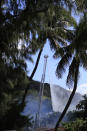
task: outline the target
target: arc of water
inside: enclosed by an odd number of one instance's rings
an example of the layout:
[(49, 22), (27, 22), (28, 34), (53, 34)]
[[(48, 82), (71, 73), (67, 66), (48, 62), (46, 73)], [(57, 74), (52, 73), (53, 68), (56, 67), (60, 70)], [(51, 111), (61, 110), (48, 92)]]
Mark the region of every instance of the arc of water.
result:
[[(50, 69), (48, 67), (48, 75), (49, 79), (50, 91), (51, 96), (52, 108), (53, 108), (53, 92), (52, 94), (53, 90), (53, 87), (54, 77), (50, 76), (50, 74), (53, 74), (52, 71), (52, 66), (51, 69), (51, 73), (50, 73)], [(53, 110), (54, 110), (55, 109), (53, 109)]]
[(52, 108), (54, 112), (57, 112), (55, 108), (56, 108), (57, 104), (56, 103), (58, 100), (56, 96), (56, 93), (57, 89), (54, 85), (54, 77), (50, 76), (51, 73), (53, 75), (52, 69), (51, 67), (51, 72), (50, 74), (50, 69), (48, 69), (49, 81), (50, 88), (51, 100), (52, 104)]
[(41, 80), (40, 88), (39, 95), (38, 105), (38, 109), (35, 120), (35, 129), (38, 130), (36, 128), (40, 127), (40, 116), (41, 106), (43, 94), (44, 88), (45, 74), (46, 70), (47, 62), (48, 55), (45, 55), (44, 58), (44, 63), (43, 72)]
[[(44, 88), (45, 75), (47, 62), (47, 57), (49, 56), (44, 56), (44, 64), (42, 77), (40, 86), (39, 99), (39, 104), (38, 102), (39, 106), (38, 104), (39, 109), (38, 107), (38, 114), (37, 112), (39, 122), (41, 121), (39, 120), (40, 118), (40, 113), (42, 100)], [(40, 122), (39, 124), (40, 127)]]

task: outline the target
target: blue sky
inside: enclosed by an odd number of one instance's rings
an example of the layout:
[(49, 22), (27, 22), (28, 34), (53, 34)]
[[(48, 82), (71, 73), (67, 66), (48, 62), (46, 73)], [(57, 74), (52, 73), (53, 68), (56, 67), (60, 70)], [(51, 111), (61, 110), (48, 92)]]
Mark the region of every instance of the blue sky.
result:
[[(47, 41), (42, 53), (39, 64), (38, 68), (35, 74), (33, 79), (39, 81), (41, 81), (41, 77), (43, 72), (44, 59), (44, 55), (48, 55), (49, 56), (48, 59), (46, 71), (46, 75), (45, 82), (59, 85), (64, 88), (69, 89), (66, 85), (66, 79), (68, 68), (65, 74), (63, 75), (62, 79), (58, 79), (55, 74), (56, 68), (59, 60), (57, 59), (53, 59), (53, 52), (55, 52), (51, 50), (49, 45), (49, 41)], [(87, 75), (87, 71), (86, 71), (82, 68), (80, 68), (80, 79), (79, 77), (77, 92), (79, 92), (83, 94), (85, 94), (86, 93), (87, 95)], [(33, 64), (29, 62), (27, 62), (28, 64), (28, 71), (29, 69), (28, 75), (30, 75), (34, 67), (34, 65), (36, 61), (38, 53), (37, 51), (36, 55), (33, 56), (34, 62), (34, 64)], [(78, 24), (80, 20), (80, 19), (82, 16), (82, 14), (77, 15), (73, 12), (72, 11), (72, 15), (76, 20)]]
[[(38, 68), (34, 76), (34, 80), (41, 81), (41, 77), (43, 72), (44, 60), (44, 55), (48, 55), (49, 56), (48, 58), (46, 71), (46, 75), (45, 82), (59, 85), (64, 88), (68, 89), (68, 87), (66, 85), (66, 80), (67, 72), (64, 74), (62, 79), (58, 79), (55, 74), (56, 68), (59, 60), (57, 59), (53, 59), (53, 52), (55, 52), (50, 50), (49, 41), (47, 41), (42, 53), (39, 64)], [(87, 93), (87, 71), (83, 70), (85, 69), (80, 68), (80, 78), (78, 82), (78, 87), (77, 92), (81, 92), (82, 94)], [(34, 62), (33, 64), (29, 62), (27, 62), (28, 64), (28, 71), (29, 69), (28, 75), (30, 75), (33, 69), (37, 58), (38, 53), (37, 51), (36, 55), (33, 56)]]

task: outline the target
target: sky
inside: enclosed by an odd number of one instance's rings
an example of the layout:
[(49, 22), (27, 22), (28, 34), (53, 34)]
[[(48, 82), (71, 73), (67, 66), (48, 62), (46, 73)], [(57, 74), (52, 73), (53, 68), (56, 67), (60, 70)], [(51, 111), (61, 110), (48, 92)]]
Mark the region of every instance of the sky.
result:
[[(55, 84), (60, 86), (66, 89), (68, 89), (70, 88), (66, 86), (66, 80), (68, 69), (66, 69), (66, 73), (63, 75), (62, 79), (58, 79), (55, 72), (56, 72), (56, 68), (58, 64), (59, 59), (58, 61), (58, 59), (54, 59), (53, 57), (54, 51), (50, 49), (49, 43), (48, 39), (44, 47), (40, 60), (38, 67), (33, 79), (39, 81), (41, 81), (42, 73), (43, 73), (44, 59), (44, 55), (48, 55), (49, 56), (47, 62), (46, 72), (45, 83)], [(77, 92), (81, 93), (82, 95), (87, 94), (87, 71), (86, 71), (82, 68), (80, 68), (80, 77), (78, 83)], [(30, 75), (34, 67), (38, 54), (38, 51), (33, 57), (34, 62), (33, 64), (27, 61), (28, 69), (29, 70), (28, 75)], [(82, 14), (78, 15), (77, 13), (77, 15), (73, 12), (72, 11), (72, 16), (76, 19), (77, 23), (78, 24), (82, 16)]]
[[(54, 59), (53, 56), (54, 51), (50, 49), (49, 43), (48, 39), (43, 50), (40, 60), (38, 67), (33, 79), (39, 81), (41, 81), (42, 73), (43, 73), (44, 59), (44, 55), (48, 55), (47, 63), (46, 72), (45, 83), (55, 84), (60, 86), (66, 89), (68, 89), (70, 88), (66, 86), (66, 80), (67, 72), (63, 75), (62, 79), (58, 79), (55, 72), (56, 72), (56, 68), (58, 64), (59, 59), (58, 61), (58, 59)], [(80, 79), (79, 77), (77, 92), (81, 93), (83, 96), (86, 92), (87, 95), (87, 71), (86, 71), (82, 68), (80, 68)], [(28, 75), (30, 75), (34, 67), (38, 54), (38, 51), (33, 57), (34, 62), (33, 64), (27, 61), (28, 69)], [(68, 69), (67, 70), (68, 72)]]

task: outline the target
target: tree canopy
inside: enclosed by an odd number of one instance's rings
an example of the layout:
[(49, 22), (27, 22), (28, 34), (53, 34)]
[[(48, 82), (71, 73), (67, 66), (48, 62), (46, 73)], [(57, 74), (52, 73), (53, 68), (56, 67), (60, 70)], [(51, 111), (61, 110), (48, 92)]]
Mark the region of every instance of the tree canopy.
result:
[[(80, 2), (71, 0), (16, 0), (0, 0), (0, 123), (7, 116), (11, 114), (15, 106), (16, 113), (20, 113), (22, 110), (24, 106), (22, 107), (19, 105), (23, 91), (27, 86), (29, 84), (29, 80), (27, 76), (27, 68), (26, 59), (33, 63), (32, 54), (35, 54), (37, 50), (41, 49), (42, 50), (45, 44), (47, 39), (50, 41), (50, 47), (55, 50), (55, 55), (58, 52), (65, 64), (69, 61), (68, 57), (72, 59), (73, 55), (75, 55), (74, 60), (73, 60), (71, 65), (73, 65), (74, 61), (78, 58), (83, 66), (86, 67), (86, 61), (85, 63), (86, 55), (86, 49), (85, 51), (84, 49), (82, 54), (80, 53), (82, 48), (85, 49), (87, 48), (85, 42), (86, 44), (86, 33), (87, 35), (86, 26), (86, 3), (85, 5), (86, 0), (81, 0)], [(84, 14), (84, 19), (82, 19), (78, 27), (76, 21), (72, 16), (72, 11), (76, 6), (78, 11), (79, 12)], [(9, 120), (7, 118), (6, 120), (3, 124), (2, 129), (5, 128), (4, 125), (9, 125), (7, 121)], [(71, 72), (71, 67), (69, 72), (70, 76), (68, 78), (72, 77), (73, 79), (73, 72)], [(14, 125), (12, 124), (14, 128), (17, 126), (17, 121)], [(70, 29), (70, 27), (73, 27), (73, 30)], [(25, 121), (28, 121), (27, 117)], [(83, 44), (83, 39), (84, 41), (84, 47)], [(63, 67), (61, 63), (61, 68)], [(21, 129), (22, 125), (20, 125)], [(59, 70), (58, 73), (60, 73)], [(80, 47), (79, 45), (80, 42)], [(85, 56), (84, 58), (82, 57)], [(63, 70), (64, 72), (64, 67)]]

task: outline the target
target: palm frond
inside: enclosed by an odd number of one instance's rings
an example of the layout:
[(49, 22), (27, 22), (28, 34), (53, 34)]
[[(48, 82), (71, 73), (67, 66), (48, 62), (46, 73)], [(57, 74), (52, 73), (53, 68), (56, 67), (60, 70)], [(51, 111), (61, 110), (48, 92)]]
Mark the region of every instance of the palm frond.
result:
[(73, 54), (74, 50), (73, 46), (71, 45), (73, 44), (71, 44), (57, 49), (56, 50), (53, 57), (56, 58), (60, 57), (63, 58), (61, 57), (68, 53), (69, 54)]
[(73, 6), (73, 1), (71, 0), (65, 0), (65, 3), (69, 10), (72, 11), (72, 9), (74, 5)]
[(60, 48), (56, 50), (53, 56), (53, 58), (57, 59), (58, 58), (63, 56), (64, 54), (64, 48)]
[(87, 1), (86, 0), (82, 0), (78, 1), (80, 0), (75, 0), (75, 1), (77, 8), (78, 11), (83, 11), (87, 9)]
[(81, 51), (83, 52), (80, 52), (80, 62), (82, 67), (86, 70), (87, 70), (87, 53), (85, 51)]
[(60, 48), (60, 46), (58, 42), (54, 39), (50, 37), (49, 41), (50, 39), (50, 45), (51, 51), (52, 49), (56, 50)]
[(79, 62), (76, 58), (76, 57), (75, 55), (69, 67), (69, 70), (67, 78), (66, 83), (68, 86), (72, 86), (73, 83), (75, 79), (75, 75), (76, 69), (78, 65), (78, 61)]
[(66, 68), (69, 63), (70, 59), (72, 58), (72, 54), (68, 53), (64, 55), (58, 64), (56, 71), (56, 74), (58, 78), (62, 78), (63, 73), (66, 71)]

